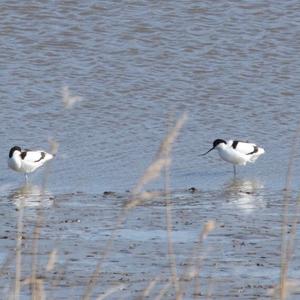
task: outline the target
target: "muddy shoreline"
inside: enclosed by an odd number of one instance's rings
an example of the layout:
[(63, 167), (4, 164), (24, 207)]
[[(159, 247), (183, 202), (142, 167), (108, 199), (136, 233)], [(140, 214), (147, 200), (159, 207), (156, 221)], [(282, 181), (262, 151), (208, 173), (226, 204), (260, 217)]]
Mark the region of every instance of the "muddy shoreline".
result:
[[(162, 196), (136, 207), (129, 212), (120, 228), (116, 230), (117, 221), (129, 197), (129, 193), (108, 193), (100, 194), (75, 193), (55, 195), (48, 193), (40, 195), (34, 190), (26, 190), (15, 190), (7, 198), (2, 198), (1, 209), (2, 218), (1, 251), (2, 270), (0, 280), (1, 299), (5, 298), (13, 286), (15, 270), (16, 240), (17, 231), (16, 224), (20, 212), (23, 208), (23, 220), (21, 277), (23, 284), (21, 290), (22, 299), (30, 299), (30, 288), (26, 282), (32, 268), (34, 232), (38, 215), (41, 230), (38, 240), (37, 262), (36, 269), (38, 278), (42, 279), (45, 294), (48, 299), (81, 299), (97, 264), (101, 262), (101, 273), (91, 292), (92, 299), (110, 292), (108, 299), (142, 299), (146, 289), (153, 285), (146, 299), (155, 299), (165, 287), (166, 293), (163, 299), (174, 299), (174, 288), (168, 286), (171, 279), (167, 241), (165, 200)], [(272, 289), (279, 283), (282, 209), (282, 191), (269, 191), (257, 186), (252, 182), (235, 182), (226, 188), (214, 191), (207, 192), (196, 189), (174, 191), (171, 196), (173, 224), (172, 237), (175, 254), (178, 277), (182, 278), (181, 287), (184, 292), (184, 299), (194, 299), (195, 279), (187, 278), (198, 258), (199, 266), (200, 298), (223, 299), (241, 298), (246, 299), (271, 298)], [(215, 227), (205, 239), (199, 241), (199, 236), (206, 222), (214, 221)], [(296, 251), (290, 270), (291, 277), (299, 275), (300, 267), (300, 260)], [(49, 255), (56, 251), (54, 268), (47, 271)], [(116, 234), (111, 248), (103, 260), (103, 252), (113, 234)]]

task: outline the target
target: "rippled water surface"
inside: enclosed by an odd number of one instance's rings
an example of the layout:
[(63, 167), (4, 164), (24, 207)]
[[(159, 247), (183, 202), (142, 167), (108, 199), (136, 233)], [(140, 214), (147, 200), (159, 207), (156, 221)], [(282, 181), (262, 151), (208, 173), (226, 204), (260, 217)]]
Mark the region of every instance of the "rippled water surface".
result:
[[(152, 159), (165, 133), (170, 115), (176, 117), (183, 111), (188, 111), (189, 118), (175, 147), (172, 172), (172, 185), (179, 188), (194, 185), (203, 188), (209, 188), (224, 182), (231, 174), (232, 168), (218, 158), (215, 152), (203, 159), (198, 155), (208, 149), (215, 138), (234, 138), (254, 141), (266, 148), (266, 155), (255, 164), (239, 170), (241, 176), (254, 177), (270, 185), (281, 186), (287, 169), (287, 159), (300, 113), (299, 90), (300, 67), (299, 58), (299, 37), (300, 5), (298, 1), (247, 2), (231, 1), (222, 2), (212, 1), (126, 1), (51, 1), (44, 3), (37, 1), (9, 1), (2, 5), (0, 13), (1, 25), (0, 61), (1, 125), (1, 181), (9, 185), (24, 179), (6, 170), (6, 157), (9, 149), (14, 143), (28, 148), (46, 147), (49, 136), (60, 142), (59, 155), (53, 164), (49, 187), (55, 191), (81, 190), (85, 191), (122, 190), (130, 189)], [(61, 99), (62, 86), (68, 86), (72, 94), (81, 96), (83, 101), (70, 110), (64, 110)], [(39, 175), (34, 175), (34, 181), (38, 180)]]
[[(249, 270), (243, 255), (251, 255), (256, 229), (261, 235), (262, 250), (255, 252), (260, 263), (266, 247), (269, 251), (269, 276), (258, 295), (265, 296), (267, 289), (278, 281), (281, 209), (282, 197), (291, 149), (300, 119), (300, 30), (300, 1), (283, 1), (142, 1), (75, 1), (22, 1), (10, 0), (0, 5), (0, 193), (9, 204), (10, 213), (3, 213), (3, 227), (12, 226), (6, 249), (15, 249), (15, 218), (7, 220), (26, 199), (24, 221), (32, 224), (36, 216), (30, 210), (41, 206), (49, 217), (54, 216), (48, 223), (51, 229), (49, 249), (55, 244), (60, 222), (65, 222), (57, 209), (56, 197), (63, 199), (62, 208), (67, 213), (69, 204), (74, 220), (86, 218), (86, 227), (77, 229), (66, 227), (66, 236), (75, 236), (75, 243), (66, 245), (76, 252), (80, 235), (86, 238), (86, 250), (81, 253), (87, 257), (96, 229), (115, 224), (114, 208), (102, 199), (95, 207), (99, 220), (95, 217), (89, 222), (89, 211), (93, 216), (93, 209), (87, 208), (104, 190), (122, 193), (118, 206), (127, 199), (125, 191), (130, 190), (153, 159), (168, 128), (183, 112), (187, 112), (188, 118), (172, 151), (171, 185), (174, 190), (184, 191), (193, 186), (203, 193), (207, 206), (203, 211), (201, 196), (188, 198), (186, 216), (173, 216), (180, 223), (194, 211), (188, 207), (196, 200), (195, 211), (218, 220), (221, 234), (216, 233), (217, 241), (225, 242), (216, 255), (222, 261), (222, 253), (232, 253), (222, 223), (231, 230), (244, 221), (240, 231), (247, 232), (247, 222), (256, 222), (248, 234), (252, 243), (245, 243), (250, 252), (241, 254), (242, 266), (234, 271), (257, 275), (257, 270)], [(59, 141), (58, 155), (50, 165), (45, 200), (39, 198), (44, 171), (40, 170), (31, 176), (32, 189), (23, 186), (24, 177), (7, 169), (8, 150), (14, 145), (36, 149), (49, 149), (48, 138)], [(254, 164), (238, 168), (238, 178), (232, 181), (232, 166), (221, 160), (215, 151), (204, 157), (199, 155), (208, 150), (215, 138), (250, 140), (265, 148), (266, 153)], [(157, 237), (166, 248), (165, 226), (157, 228), (151, 223), (149, 232), (140, 223), (128, 223), (119, 233), (121, 240), (125, 237), (142, 246)], [(190, 250), (199, 230), (199, 226), (185, 234), (186, 227), (180, 225), (174, 237), (175, 242), (187, 244)], [(83, 100), (70, 109), (65, 109), (62, 100), (62, 89), (67, 87), (72, 95), (80, 96)], [(297, 147), (293, 168), (293, 188), (297, 191), (300, 177), (299, 152)], [(227, 264), (223, 269), (218, 269), (218, 282), (221, 277), (233, 275)], [(84, 287), (97, 262), (96, 258), (91, 263), (88, 274), (79, 283)], [(277, 250), (273, 253), (262, 240), (267, 236)], [(161, 179), (146, 189), (164, 188)], [(269, 216), (275, 227), (261, 228)], [(240, 287), (234, 286), (235, 292), (228, 291), (227, 298), (238, 295)], [(213, 260), (205, 276), (214, 273), (216, 266)], [(142, 208), (140, 218), (148, 218), (148, 209)], [(177, 255), (187, 255), (191, 253), (180, 248)], [(105, 219), (106, 208), (108, 221), (105, 225), (96, 222)], [(202, 225), (205, 218), (193, 217)], [(108, 234), (100, 239), (101, 245), (106, 242)], [(240, 233), (232, 240), (244, 240)], [(222, 284), (215, 299), (221, 298)], [(239, 210), (247, 216), (241, 221)], [(247, 298), (257, 295), (251, 290)], [(153, 280), (158, 269), (147, 280)], [(113, 264), (113, 268), (121, 267), (119, 263)], [(246, 279), (243, 289), (250, 284)], [(143, 230), (139, 232), (136, 226), (142, 226)], [(74, 196), (80, 193), (80, 201)], [(297, 274), (299, 267), (292, 269)]]

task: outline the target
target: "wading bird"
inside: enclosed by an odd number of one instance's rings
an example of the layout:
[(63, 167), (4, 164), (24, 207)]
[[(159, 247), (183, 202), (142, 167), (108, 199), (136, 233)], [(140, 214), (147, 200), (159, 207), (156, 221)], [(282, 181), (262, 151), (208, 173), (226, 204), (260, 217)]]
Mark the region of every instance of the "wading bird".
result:
[(249, 162), (254, 163), (257, 158), (265, 152), (263, 148), (258, 147), (256, 144), (252, 143), (233, 140), (226, 141), (222, 139), (216, 139), (213, 143), (213, 147), (206, 152), (201, 155), (207, 155), (211, 150), (217, 149), (220, 156), (225, 161), (233, 164), (234, 171), (234, 175), (236, 175), (236, 165), (245, 165)]
[(39, 150), (35, 151), (25, 149), (23, 150), (18, 146), (14, 146), (9, 150), (8, 166), (15, 171), (25, 173), (25, 177), (26, 183), (28, 180), (28, 173), (32, 173), (33, 172), (38, 168), (44, 165), (47, 161), (51, 160), (54, 156), (44, 151)]

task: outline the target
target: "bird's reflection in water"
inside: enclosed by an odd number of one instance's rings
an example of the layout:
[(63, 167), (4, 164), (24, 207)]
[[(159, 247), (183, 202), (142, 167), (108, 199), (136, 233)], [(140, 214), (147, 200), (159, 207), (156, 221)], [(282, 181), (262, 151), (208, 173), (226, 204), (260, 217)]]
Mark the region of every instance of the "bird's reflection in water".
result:
[(48, 207), (52, 205), (53, 204), (53, 200), (50, 193), (42, 188), (43, 187), (36, 185), (26, 184), (14, 190), (13, 190), (9, 197), (14, 204), (19, 209), (23, 207)]
[(264, 187), (263, 183), (258, 180), (242, 179), (231, 179), (224, 187), (224, 193), (227, 201), (240, 209), (246, 213), (250, 213), (260, 208), (265, 207), (265, 203), (262, 191)]

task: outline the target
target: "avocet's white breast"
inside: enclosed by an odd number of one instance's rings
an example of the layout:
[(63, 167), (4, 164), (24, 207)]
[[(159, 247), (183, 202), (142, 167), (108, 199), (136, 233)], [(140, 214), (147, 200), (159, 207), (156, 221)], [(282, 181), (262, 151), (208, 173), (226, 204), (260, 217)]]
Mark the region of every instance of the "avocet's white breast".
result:
[(222, 159), (230, 163), (237, 165), (244, 165), (249, 161), (249, 157), (248, 157), (244, 154), (232, 148), (230, 144), (221, 144), (216, 147), (216, 150), (217, 148), (219, 154)]
[(8, 160), (8, 166), (15, 171), (19, 172), (22, 164), (22, 163), (20, 155), (21, 153), (22, 152), (17, 149), (10, 153)]
[(248, 162), (253, 162), (261, 155), (265, 152), (263, 148), (259, 147), (255, 144), (253, 143), (243, 142), (235, 140), (230, 140), (225, 143), (221, 143), (216, 147), (219, 153), (219, 154), (224, 160), (233, 164), (241, 165), (245, 165)]

